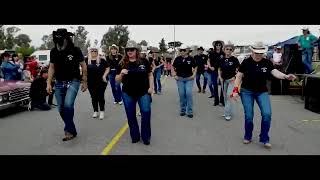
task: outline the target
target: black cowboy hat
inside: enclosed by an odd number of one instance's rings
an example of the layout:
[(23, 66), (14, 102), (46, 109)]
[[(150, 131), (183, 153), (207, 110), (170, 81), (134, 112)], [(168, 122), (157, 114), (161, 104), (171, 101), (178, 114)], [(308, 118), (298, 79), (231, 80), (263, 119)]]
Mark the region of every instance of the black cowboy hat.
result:
[(201, 45), (201, 47), (197, 48), (197, 50), (201, 50), (204, 51), (204, 49)]
[(53, 31), (53, 36), (62, 36), (63, 37), (74, 36), (74, 33), (68, 32), (67, 29), (63, 28), (60, 28), (55, 31)]

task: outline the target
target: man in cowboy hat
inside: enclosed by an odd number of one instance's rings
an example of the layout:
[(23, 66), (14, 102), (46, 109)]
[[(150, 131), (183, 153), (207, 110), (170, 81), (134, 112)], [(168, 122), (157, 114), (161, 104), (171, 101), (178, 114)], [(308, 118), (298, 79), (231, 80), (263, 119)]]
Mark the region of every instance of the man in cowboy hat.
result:
[[(53, 77), (54, 76), (56, 80), (55, 89), (56, 93), (55, 94), (58, 105), (59, 112), (61, 117), (65, 124), (65, 137), (61, 140), (66, 141), (71, 140), (77, 136), (77, 131), (73, 120), (74, 114), (74, 105), (77, 94), (82, 80), (82, 84), (81, 89), (83, 92), (87, 90), (87, 67), (82, 53), (80, 48), (74, 46), (71, 38), (74, 34), (67, 31), (67, 29), (58, 29), (55, 31), (53, 31), (53, 39), (55, 46), (50, 53), (50, 62), (48, 76), (47, 87), (47, 91), (50, 95), (52, 92), (52, 85), (51, 85)], [(80, 71), (79, 66), (81, 65), (82, 72), (82, 78), (80, 75)]]
[(313, 69), (312, 68), (312, 60), (314, 47), (314, 43), (317, 41), (317, 37), (311, 34), (307, 26), (302, 28), (303, 35), (300, 36), (298, 40), (298, 44), (299, 46), (302, 50), (302, 60), (304, 64), (305, 68), (305, 73), (308, 74), (312, 73)]

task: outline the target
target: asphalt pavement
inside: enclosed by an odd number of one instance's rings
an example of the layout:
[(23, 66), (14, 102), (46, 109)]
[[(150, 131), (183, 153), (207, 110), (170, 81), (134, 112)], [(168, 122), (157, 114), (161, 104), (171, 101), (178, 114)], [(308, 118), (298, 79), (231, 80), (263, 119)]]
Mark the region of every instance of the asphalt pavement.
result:
[(198, 93), (195, 83), (193, 92), (194, 108), (194, 118), (180, 117), (177, 89), (174, 78), (167, 77), (163, 81), (163, 90), (162, 95), (153, 95), (151, 126), (152, 124), (152, 134), (151, 143), (148, 147), (142, 143), (132, 144), (130, 139), (129, 130), (126, 126), (126, 117), (123, 105), (114, 105), (110, 85), (108, 85), (106, 93), (106, 108), (104, 120), (95, 119), (91, 118), (92, 114), (91, 100), (88, 92), (79, 92), (76, 102), (75, 113), (75, 122), (78, 129), (78, 137), (68, 142), (63, 142), (63, 125), (56, 108), (46, 112), (36, 110), (30, 112), (20, 108), (13, 108), (0, 112), (0, 154), (5, 155), (98, 155), (102, 154), (117, 155), (277, 155), (320, 155), (320, 115), (304, 109), (304, 104), (299, 97), (289, 96), (271, 96), (273, 114), (270, 133), (270, 141), (273, 146), (272, 150), (266, 150), (258, 141), (261, 120), (260, 111), (255, 103), (254, 134), (253, 143), (246, 145), (242, 144), (244, 129), (243, 109), (240, 102), (235, 103), (235, 114), (231, 121), (225, 121), (222, 116), (223, 112), (223, 106), (213, 106), (213, 99), (208, 98), (209, 94), (208, 89), (206, 94)]

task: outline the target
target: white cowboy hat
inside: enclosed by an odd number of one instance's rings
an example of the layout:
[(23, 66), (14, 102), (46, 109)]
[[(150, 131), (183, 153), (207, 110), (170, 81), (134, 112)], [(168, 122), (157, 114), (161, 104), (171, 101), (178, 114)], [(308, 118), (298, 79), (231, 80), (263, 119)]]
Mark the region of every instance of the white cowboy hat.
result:
[(109, 50), (112, 48), (114, 48), (118, 50), (119, 52), (119, 47), (117, 45), (113, 44), (110, 46), (109, 45)]
[(302, 30), (305, 31), (309, 31), (309, 28), (307, 27), (303, 27)]
[(188, 47), (184, 45), (183, 44), (180, 48), (179, 46), (179, 50), (183, 49), (186, 50), (188, 49)]
[(266, 53), (268, 51), (268, 47), (263, 44), (263, 42), (255, 42), (254, 45), (250, 46), (250, 49), (254, 52), (260, 54)]

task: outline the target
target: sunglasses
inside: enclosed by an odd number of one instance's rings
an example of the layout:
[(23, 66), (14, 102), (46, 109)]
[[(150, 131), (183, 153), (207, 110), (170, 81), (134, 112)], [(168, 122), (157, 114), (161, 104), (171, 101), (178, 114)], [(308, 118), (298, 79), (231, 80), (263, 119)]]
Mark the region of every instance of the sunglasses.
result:
[(233, 49), (229, 48), (227, 48), (224, 50), (233, 51)]
[(127, 48), (126, 51), (128, 52), (132, 52), (136, 50), (135, 48)]
[(91, 52), (99, 52), (96, 50), (91, 50)]
[(222, 46), (220, 44), (216, 44), (218, 45), (214, 45), (217, 46)]
[(186, 52), (186, 50), (185, 49), (181, 49), (180, 52)]

